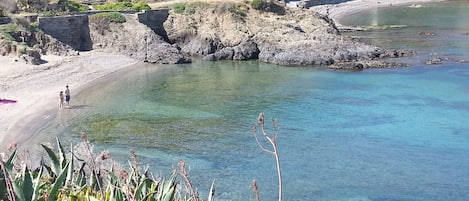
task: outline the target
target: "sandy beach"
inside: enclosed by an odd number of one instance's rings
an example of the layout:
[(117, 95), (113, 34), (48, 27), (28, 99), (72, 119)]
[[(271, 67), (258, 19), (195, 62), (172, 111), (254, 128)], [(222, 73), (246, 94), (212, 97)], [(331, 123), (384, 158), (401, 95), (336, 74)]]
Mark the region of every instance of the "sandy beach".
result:
[[(51, 109), (59, 110), (59, 92), (65, 90), (65, 86), (69, 85), (71, 90), (72, 102), (74, 94), (78, 93), (86, 85), (99, 78), (138, 63), (137, 61), (126, 56), (118, 55), (110, 55), (102, 52), (95, 51), (81, 52), (79, 56), (62, 57), (52, 56), (42, 56), (48, 63), (36, 66), (29, 65), (14, 61), (15, 58), (0, 56), (0, 98), (7, 99), (16, 100), (16, 103), (0, 104), (0, 152), (4, 151), (10, 143), (18, 143), (19, 146), (29, 138), (28, 133), (18, 133), (23, 128), (28, 127), (27, 123), (33, 119), (42, 122), (47, 121), (47, 116), (41, 117), (40, 115)], [(328, 11), (330, 16), (336, 21), (347, 14), (354, 13), (367, 9), (392, 6), (417, 4), (434, 1), (433, 0), (354, 0), (335, 5), (324, 5), (315, 7), (310, 9), (326, 14)]]
[(420, 7), (422, 3), (435, 2), (444, 1), (442, 0), (354, 0), (350, 1), (347, 1), (339, 4), (314, 6), (315, 7), (309, 8), (322, 14), (327, 15), (334, 20), (336, 24), (339, 29), (345, 27), (339, 23), (341, 18), (351, 14), (357, 13), (365, 10), (372, 9), (383, 8), (397, 6), (407, 6)]
[(32, 120), (47, 121), (47, 116), (39, 117), (49, 110), (59, 111), (59, 91), (65, 91), (65, 86), (69, 84), (72, 98), (71, 103), (73, 103), (73, 96), (81, 90), (87, 84), (104, 76), (138, 63), (137, 61), (129, 57), (121, 55), (110, 55), (105, 53), (94, 51), (89, 52), (83, 52), (78, 56), (61, 57), (55, 56), (42, 56), (47, 63), (40, 65), (34, 66), (15, 61), (13, 57), (0, 57), (0, 98), (17, 101), (16, 103), (0, 104), (0, 137), (0, 152), (2, 152), (12, 143), (17, 143), (20, 148), (29, 137), (27, 133), (18, 132), (29, 125), (25, 125)]

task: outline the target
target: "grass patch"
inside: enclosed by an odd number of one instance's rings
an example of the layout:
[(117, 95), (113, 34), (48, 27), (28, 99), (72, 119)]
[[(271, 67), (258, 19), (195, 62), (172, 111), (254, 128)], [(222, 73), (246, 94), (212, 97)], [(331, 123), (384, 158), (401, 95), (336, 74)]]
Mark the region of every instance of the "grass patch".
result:
[(67, 10), (71, 11), (72, 12), (79, 12), (86, 11), (88, 10), (88, 6), (84, 4), (74, 1), (67, 1), (65, 7), (66, 5)]
[(175, 3), (170, 6), (172, 10), (176, 13), (180, 14), (184, 13), (186, 5), (183, 3)]
[(141, 2), (134, 3), (130, 2), (124, 2), (108, 3), (101, 5), (96, 5), (95, 8), (97, 10), (107, 10), (120, 11), (129, 10), (140, 11), (145, 10), (149, 10), (152, 8), (145, 2), (141, 1)]
[(108, 12), (104, 13), (99, 13), (89, 16), (90, 20), (90, 21), (94, 21), (103, 19), (103, 18), (108, 20), (110, 22), (118, 23), (122, 23), (126, 22), (126, 19), (124, 15), (118, 12)]
[(170, 6), (170, 7), (175, 13), (180, 14), (193, 14), (195, 13), (197, 9), (201, 9), (208, 8), (209, 6), (209, 4), (204, 2), (196, 2), (192, 3), (175, 3)]

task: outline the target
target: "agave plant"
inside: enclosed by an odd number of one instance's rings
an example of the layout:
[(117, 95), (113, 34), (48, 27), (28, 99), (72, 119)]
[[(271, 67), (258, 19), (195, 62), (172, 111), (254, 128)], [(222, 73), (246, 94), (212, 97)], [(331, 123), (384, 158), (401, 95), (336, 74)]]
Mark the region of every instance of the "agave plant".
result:
[[(132, 152), (132, 159), (129, 172), (112, 167), (108, 170), (103, 170), (93, 161), (91, 162), (80, 159), (75, 155), (73, 146), (70, 146), (70, 153), (66, 154), (59, 140), (57, 138), (57, 151), (56, 152), (46, 145), (42, 145), (42, 147), (49, 158), (48, 162), (43, 162), (39, 168), (35, 170), (31, 170), (24, 164), (20, 165), (22, 170), (15, 172), (13, 163), (16, 156), (16, 150), (14, 150), (6, 160), (0, 159), (0, 200), (21, 201), (45, 201), (66, 200), (77, 201), (81, 200), (92, 201), (122, 201), (126, 200), (139, 201), (163, 201), (186, 200), (200, 200), (197, 195), (196, 191), (192, 189), (189, 198), (183, 199), (179, 199), (182, 197), (177, 189), (176, 177), (178, 175), (176, 170), (168, 179), (160, 178), (156, 179), (146, 168), (143, 172), (139, 170), (136, 160), (136, 155)], [(214, 200), (214, 183), (213, 181), (209, 194), (208, 201)], [(85, 172), (85, 166), (88, 166), (91, 170)], [(186, 182), (190, 182), (186, 174)], [(106, 172), (106, 174), (101, 174), (101, 172)], [(91, 150), (88, 154), (92, 155)]]

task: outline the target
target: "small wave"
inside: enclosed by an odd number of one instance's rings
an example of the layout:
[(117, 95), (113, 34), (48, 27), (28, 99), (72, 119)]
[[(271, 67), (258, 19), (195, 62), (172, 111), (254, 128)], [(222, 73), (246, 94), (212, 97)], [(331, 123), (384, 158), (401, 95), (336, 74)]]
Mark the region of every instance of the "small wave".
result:
[(420, 4), (413, 4), (407, 7), (414, 8), (420, 8), (423, 6)]

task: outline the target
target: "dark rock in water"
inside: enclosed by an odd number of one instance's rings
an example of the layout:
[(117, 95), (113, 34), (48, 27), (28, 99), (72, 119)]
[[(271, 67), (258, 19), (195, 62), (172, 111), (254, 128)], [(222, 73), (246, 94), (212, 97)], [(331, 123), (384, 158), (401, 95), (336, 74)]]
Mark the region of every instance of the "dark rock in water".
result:
[(377, 60), (362, 60), (364, 61), (354, 62), (340, 62), (327, 66), (331, 69), (344, 70), (355, 71), (359, 71), (364, 69), (373, 68), (390, 68), (403, 67), (407, 67), (411, 66), (405, 63), (388, 62)]
[(215, 52), (220, 50), (224, 47), (221, 43), (221, 41), (217, 38), (208, 38), (210, 37), (199, 39), (201, 38), (194, 37), (186, 44), (180, 44), (182, 53), (187, 54), (193, 56), (202, 56), (215, 53)]
[(411, 50), (386, 50), (386, 51), (378, 57), (383, 58), (389, 58), (406, 57), (415, 55), (415, 51)]
[(233, 48), (234, 50), (233, 60), (245, 60), (258, 59), (259, 51), (257, 44), (251, 41), (252, 42), (244, 42), (237, 46)]
[(327, 66), (331, 69), (344, 70), (355, 71), (359, 71), (363, 70), (364, 66), (362, 63), (359, 63), (352, 62), (348, 63), (336, 63), (329, 66)]
[(259, 54), (259, 49), (257, 48), (257, 44), (251, 41), (252, 42), (244, 42), (237, 46), (233, 47), (227, 47), (220, 50), (212, 54), (210, 54), (204, 57), (205, 60), (213, 61), (220, 60), (246, 60), (257, 59)]
[(436, 33), (434, 32), (420, 32), (419, 35), (422, 36), (436, 36)]
[(432, 59), (427, 61), (426, 64), (428, 65), (441, 64), (442, 63), (442, 59), (440, 58), (432, 58)]

